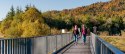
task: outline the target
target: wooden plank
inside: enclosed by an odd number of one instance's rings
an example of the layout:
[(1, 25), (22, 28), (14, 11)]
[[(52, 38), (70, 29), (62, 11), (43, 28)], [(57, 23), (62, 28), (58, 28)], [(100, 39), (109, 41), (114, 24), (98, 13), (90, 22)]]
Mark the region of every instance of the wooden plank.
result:
[(83, 42), (82, 38), (80, 38), (77, 45), (75, 44), (68, 49), (68, 50), (63, 53), (64, 54), (91, 54), (90, 47), (90, 38), (91, 37), (87, 36), (87, 40), (86, 44), (83, 44)]

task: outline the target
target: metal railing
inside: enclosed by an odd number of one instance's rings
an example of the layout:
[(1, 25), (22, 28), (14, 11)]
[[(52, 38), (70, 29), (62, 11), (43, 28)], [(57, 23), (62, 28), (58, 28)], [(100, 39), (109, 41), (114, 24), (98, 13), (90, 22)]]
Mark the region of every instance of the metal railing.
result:
[(103, 40), (97, 36), (95, 34), (91, 33), (91, 47), (93, 48), (92, 53), (95, 54), (125, 54), (125, 53), (124, 53), (112, 45), (107, 42)]
[(67, 34), (56, 35), (48, 36), (36, 37), (28, 38), (24, 38), (10, 39), (0, 39), (0, 54), (50, 54), (61, 48), (72, 41), (74, 40), (71, 39), (72, 35), (71, 33), (65, 33)]

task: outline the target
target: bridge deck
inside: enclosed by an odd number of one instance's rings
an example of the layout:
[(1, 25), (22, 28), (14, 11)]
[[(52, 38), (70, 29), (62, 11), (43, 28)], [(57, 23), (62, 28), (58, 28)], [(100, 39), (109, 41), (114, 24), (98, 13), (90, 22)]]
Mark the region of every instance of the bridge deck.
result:
[(86, 44), (83, 44), (83, 40), (80, 38), (77, 45), (76, 44), (72, 45), (69, 49), (64, 52), (63, 54), (91, 54), (90, 47), (90, 38), (91, 37), (87, 36), (87, 40)]

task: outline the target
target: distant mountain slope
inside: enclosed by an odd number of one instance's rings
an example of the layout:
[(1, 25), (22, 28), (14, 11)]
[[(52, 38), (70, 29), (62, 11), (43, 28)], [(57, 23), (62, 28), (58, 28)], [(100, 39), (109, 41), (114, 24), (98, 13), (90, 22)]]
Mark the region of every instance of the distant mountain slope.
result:
[[(59, 15), (68, 14), (72, 14), (73, 16), (78, 15), (85, 14), (83, 15), (89, 14), (93, 16), (105, 15), (105, 17), (109, 17), (110, 16), (115, 15), (123, 17), (125, 13), (125, 0), (111, 0), (113, 1), (105, 2), (100, 2), (89, 5), (90, 6), (85, 6), (72, 9), (65, 9), (61, 11), (55, 11), (57, 10), (53, 11), (48, 11), (47, 13), (54, 14), (52, 15), (57, 14), (61, 14)], [(46, 12), (45, 12), (45, 13), (46, 13)]]
[[(78, 24), (79, 26), (84, 23), (86, 26), (90, 28), (91, 31), (93, 26), (97, 26), (99, 28), (97, 29), (103, 31), (105, 30), (110, 32), (114, 30), (115, 28), (117, 32), (117, 30), (123, 30), (125, 27), (125, 0), (112, 0), (108, 2), (100, 2), (96, 3), (86, 6), (79, 7), (71, 9), (65, 9), (61, 11), (56, 11), (56, 10), (45, 12), (44, 11), (43, 15), (45, 18), (49, 18), (59, 20), (65, 21), (64, 22), (67, 24), (63, 27), (67, 27), (67, 26), (70, 28), (73, 28), (71, 27), (75, 24)], [(116, 32), (111, 32), (114, 33), (118, 33)], [(57, 23), (58, 24), (60, 25), (61, 24)], [(68, 25), (70, 25), (69, 27)]]

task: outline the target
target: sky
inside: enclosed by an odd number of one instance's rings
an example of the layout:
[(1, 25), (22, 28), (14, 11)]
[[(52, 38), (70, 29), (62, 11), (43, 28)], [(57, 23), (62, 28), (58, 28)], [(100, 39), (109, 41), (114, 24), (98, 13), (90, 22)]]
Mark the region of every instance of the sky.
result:
[(39, 8), (37, 9), (43, 12), (49, 11), (52, 10), (57, 10), (70, 9), (79, 7), (89, 5), (93, 3), (100, 2), (101, 1), (102, 2), (106, 2), (111, 0), (2, 0), (0, 3), (0, 21), (4, 19), (5, 18), (7, 13), (9, 12), (7, 11), (10, 11), (11, 6), (14, 6), (15, 10), (17, 6), (22, 7), (20, 8), (25, 9), (26, 5), (35, 5), (36, 8)]

